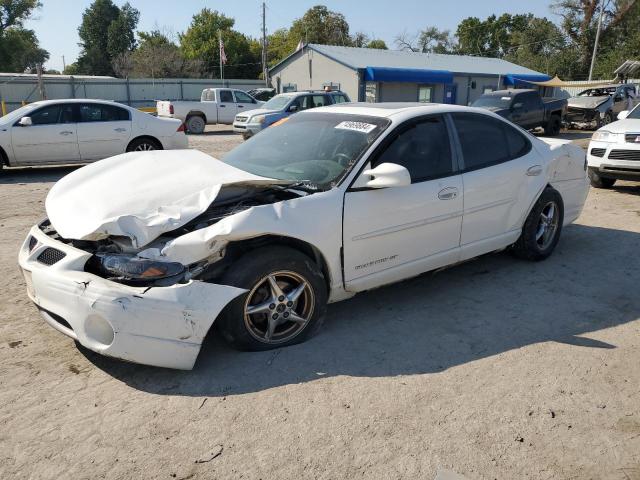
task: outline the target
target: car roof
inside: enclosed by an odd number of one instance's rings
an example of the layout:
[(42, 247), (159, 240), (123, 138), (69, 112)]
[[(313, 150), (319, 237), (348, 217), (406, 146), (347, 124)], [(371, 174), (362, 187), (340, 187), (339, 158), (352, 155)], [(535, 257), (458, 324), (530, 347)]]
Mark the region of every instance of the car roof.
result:
[(30, 103), (27, 105), (36, 106), (42, 106), (55, 104), (60, 103), (98, 103), (102, 104), (115, 105), (120, 107), (127, 108), (135, 110), (135, 108), (126, 105), (112, 100), (108, 100), (85, 98), (77, 98), (73, 99), (60, 99), (42, 100)]
[(309, 112), (319, 112), (349, 114), (387, 118), (398, 116), (409, 118), (427, 114), (444, 113), (467, 112), (479, 113), (492, 115), (487, 111), (483, 109), (449, 104), (406, 102), (401, 103), (397, 102), (379, 103), (352, 102), (348, 103), (341, 103), (323, 107), (319, 107), (301, 112), (301, 114)]
[(504, 89), (502, 90), (497, 90), (483, 94), (483, 96), (511, 96), (516, 95), (521, 93), (538, 92), (534, 89)]

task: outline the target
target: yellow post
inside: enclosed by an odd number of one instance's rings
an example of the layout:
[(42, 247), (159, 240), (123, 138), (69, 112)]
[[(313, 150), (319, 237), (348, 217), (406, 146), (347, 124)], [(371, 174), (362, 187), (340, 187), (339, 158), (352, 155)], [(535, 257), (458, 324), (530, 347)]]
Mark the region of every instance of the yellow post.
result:
[(2, 115), (3, 116), (7, 114), (5, 101), (3, 99), (0, 103)]

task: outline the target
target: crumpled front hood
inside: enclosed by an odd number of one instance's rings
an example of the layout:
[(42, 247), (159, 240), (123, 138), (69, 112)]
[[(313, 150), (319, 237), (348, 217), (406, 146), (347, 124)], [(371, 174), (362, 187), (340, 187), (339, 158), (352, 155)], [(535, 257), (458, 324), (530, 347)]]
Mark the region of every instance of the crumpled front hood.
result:
[(135, 152), (119, 155), (91, 164), (73, 172), (56, 183), (49, 192), (45, 204), (47, 214), (53, 226), (63, 238), (82, 240), (98, 240), (111, 235), (131, 238), (133, 246), (139, 248), (148, 244), (162, 234), (184, 225), (207, 209), (217, 196), (222, 186), (234, 184), (283, 184), (289, 182), (257, 176), (234, 167), (196, 150), (173, 150), (169, 151)]
[(578, 108), (593, 109), (597, 107), (607, 101), (611, 97), (607, 96), (602, 96), (592, 97), (585, 96), (581, 97), (575, 97), (568, 99), (568, 106)]

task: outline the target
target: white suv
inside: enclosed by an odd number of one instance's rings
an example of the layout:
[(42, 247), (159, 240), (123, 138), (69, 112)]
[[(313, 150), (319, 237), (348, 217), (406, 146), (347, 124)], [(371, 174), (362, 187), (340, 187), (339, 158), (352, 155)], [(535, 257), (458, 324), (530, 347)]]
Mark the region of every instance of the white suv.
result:
[(618, 116), (619, 120), (597, 130), (594, 134), (588, 148), (588, 163), (591, 185), (597, 188), (611, 188), (617, 180), (623, 180), (640, 181), (640, 104), (630, 111), (622, 111)]

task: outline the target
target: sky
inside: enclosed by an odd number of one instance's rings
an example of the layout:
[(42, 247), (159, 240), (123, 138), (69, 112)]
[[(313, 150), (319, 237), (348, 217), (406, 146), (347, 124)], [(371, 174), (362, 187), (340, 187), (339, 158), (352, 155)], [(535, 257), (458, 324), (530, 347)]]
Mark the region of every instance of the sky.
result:
[[(537, 16), (545, 16), (554, 22), (559, 20), (550, 10), (548, 0), (349, 0), (267, 0), (266, 23), (268, 32), (290, 26), (293, 20), (302, 16), (307, 9), (317, 4), (324, 4), (330, 9), (344, 14), (350, 26), (351, 33), (362, 31), (371, 37), (382, 39), (393, 49), (395, 36), (403, 32), (414, 34), (429, 25), (454, 31), (461, 20), (469, 16), (475, 16), (483, 19), (492, 14), (513, 13), (532, 13)], [(187, 29), (193, 15), (205, 7), (221, 12), (236, 19), (235, 30), (257, 38), (261, 35), (261, 10), (262, 0), (228, 0), (224, 1), (204, 0), (128, 0), (140, 13), (139, 30), (146, 31), (158, 28), (176, 34)], [(50, 58), (45, 67), (49, 69), (63, 70), (63, 57), (67, 65), (76, 60), (80, 50), (77, 29), (81, 21), (83, 11), (91, 4), (91, 0), (41, 0), (43, 5), (27, 23), (27, 27), (35, 30), (42, 47), (49, 51)], [(126, 0), (113, 0), (120, 7)]]

